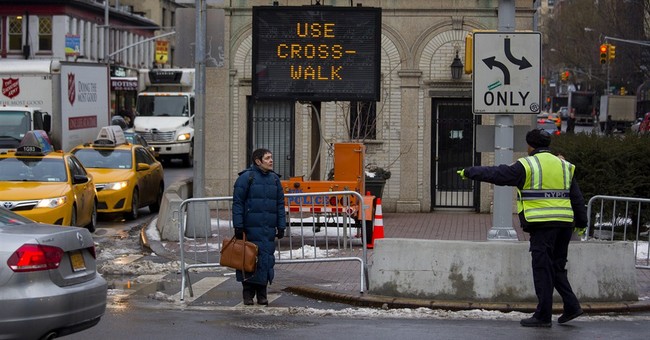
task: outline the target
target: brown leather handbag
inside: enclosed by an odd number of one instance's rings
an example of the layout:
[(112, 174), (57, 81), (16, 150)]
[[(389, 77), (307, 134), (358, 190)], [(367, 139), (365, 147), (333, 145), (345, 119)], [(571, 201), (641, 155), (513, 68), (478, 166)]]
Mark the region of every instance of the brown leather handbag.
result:
[(222, 246), (220, 252), (220, 265), (247, 272), (254, 272), (256, 268), (258, 250), (258, 246), (251, 242), (246, 241), (245, 233), (242, 241), (233, 236), (231, 239), (224, 239), (222, 242)]

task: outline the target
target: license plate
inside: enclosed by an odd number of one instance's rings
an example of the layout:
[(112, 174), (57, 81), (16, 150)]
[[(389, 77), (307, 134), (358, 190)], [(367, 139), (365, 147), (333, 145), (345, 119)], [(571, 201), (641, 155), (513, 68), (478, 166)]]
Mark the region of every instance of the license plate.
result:
[(76, 272), (81, 271), (86, 269), (85, 262), (83, 256), (80, 251), (76, 251), (76, 252), (71, 253), (70, 257), (73, 271)]

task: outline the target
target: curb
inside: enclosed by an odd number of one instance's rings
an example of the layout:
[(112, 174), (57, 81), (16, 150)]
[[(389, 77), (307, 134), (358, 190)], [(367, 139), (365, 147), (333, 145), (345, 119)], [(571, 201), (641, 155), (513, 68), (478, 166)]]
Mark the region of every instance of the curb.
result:
[[(535, 313), (536, 303), (501, 303), (458, 301), (433, 300), (374, 295), (358, 295), (321, 289), (308, 286), (291, 286), (284, 289), (286, 291), (303, 296), (326, 301), (344, 303), (357, 306), (389, 309), (400, 308), (420, 308), (441, 309), (455, 311), (479, 309), (506, 312), (514, 312)], [(588, 314), (608, 313), (612, 312), (621, 313), (627, 313), (650, 312), (650, 301), (626, 301), (622, 302), (581, 302), (582, 309)], [(553, 313), (562, 313), (562, 303), (553, 305)]]
[(147, 231), (151, 228), (158, 233), (156, 225), (158, 218), (153, 218), (148, 224), (148, 225), (140, 230), (139, 238), (141, 247), (146, 251), (151, 252), (161, 257), (174, 260), (179, 260), (178, 256), (172, 252), (163, 247), (159, 239), (157, 240), (150, 240), (147, 235)]

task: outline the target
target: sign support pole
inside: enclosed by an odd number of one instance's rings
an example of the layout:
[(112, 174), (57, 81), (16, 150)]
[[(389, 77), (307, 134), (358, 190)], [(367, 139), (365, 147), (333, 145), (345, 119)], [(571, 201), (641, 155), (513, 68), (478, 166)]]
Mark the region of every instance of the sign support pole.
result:
[[(503, 186), (494, 186), (494, 192), (493, 215), (493, 227), (488, 231), (487, 240), (517, 240), (517, 236), (512, 224), (512, 188)], [(514, 115), (495, 115), (495, 165), (512, 163), (514, 146)], [(498, 10), (498, 32), (515, 32), (515, 7), (514, 0), (500, 0)]]
[[(204, 155), (205, 135), (204, 131), (205, 121), (205, 108), (206, 104), (205, 95), (206, 80), (205, 69), (205, 49), (207, 10), (206, 0), (195, 0), (195, 7), (195, 103), (193, 156), (193, 187), (192, 198), (201, 198), (205, 197), (205, 159)], [(186, 235), (195, 235), (198, 237), (207, 237), (211, 236), (210, 210), (207, 202), (193, 202), (187, 206), (187, 212)]]

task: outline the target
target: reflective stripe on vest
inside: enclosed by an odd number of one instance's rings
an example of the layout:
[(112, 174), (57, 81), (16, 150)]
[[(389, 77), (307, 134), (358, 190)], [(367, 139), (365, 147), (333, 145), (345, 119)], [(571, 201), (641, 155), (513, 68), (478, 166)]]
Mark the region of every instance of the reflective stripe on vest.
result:
[(574, 218), (569, 195), (571, 182), (575, 166), (547, 152), (541, 152), (518, 160), (524, 166), (526, 173), (526, 180), (522, 189), (518, 190), (518, 211), (523, 212), (527, 222), (544, 222), (553, 221), (572, 222)]

